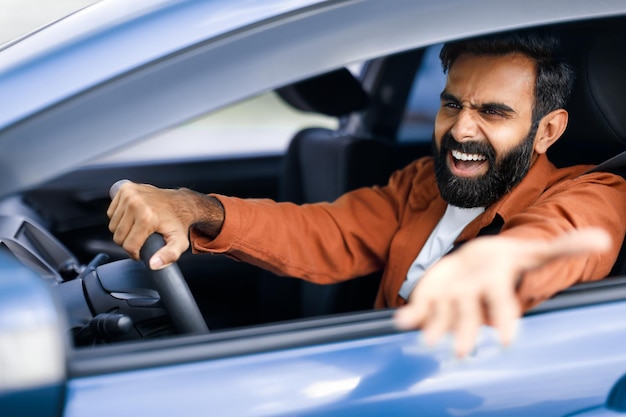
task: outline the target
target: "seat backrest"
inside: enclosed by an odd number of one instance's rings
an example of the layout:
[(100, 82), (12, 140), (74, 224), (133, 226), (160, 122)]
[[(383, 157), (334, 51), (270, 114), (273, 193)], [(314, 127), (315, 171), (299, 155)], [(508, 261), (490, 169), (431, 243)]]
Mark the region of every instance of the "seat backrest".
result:
[[(284, 162), (284, 169), (279, 189), (279, 200), (293, 202), (298, 204), (333, 201), (346, 192), (363, 186), (384, 185), (395, 168), (394, 154), (391, 146), (379, 140), (354, 136), (341, 130), (313, 127), (300, 130), (291, 140)], [(369, 276), (337, 284), (319, 285), (297, 280), (266, 279), (264, 283), (264, 293), (280, 294), (281, 300), (276, 300), (281, 309), (294, 312), (300, 317), (305, 317), (366, 309), (372, 308), (379, 284), (380, 274)], [(279, 96), (297, 109), (338, 117), (346, 116), (367, 107), (370, 99), (359, 83), (347, 69), (341, 69), (277, 90)], [(297, 305), (285, 305), (294, 301)]]
[(283, 176), (280, 189), (280, 199), (300, 204), (334, 200), (346, 192), (364, 186), (385, 185), (395, 165), (391, 146), (380, 141), (358, 137), (323, 128), (308, 128), (298, 132), (291, 141), (285, 158)]
[(559, 167), (581, 163), (588, 164), (599, 164), (626, 149), (626, 35), (617, 31), (607, 31), (592, 37), (579, 29), (576, 33), (564, 33), (563, 53), (568, 56), (576, 75), (571, 97), (566, 107), (569, 114), (568, 126), (564, 134), (548, 152), (551, 161)]
[[(295, 202), (300, 204), (327, 201), (333, 201), (344, 193), (360, 187), (385, 184), (395, 166), (391, 147), (379, 141), (357, 137), (319, 128), (310, 128), (300, 131), (293, 139), (287, 154), (281, 190), (283, 200)], [(336, 284), (320, 285), (304, 282), (299, 283), (300, 315), (305, 317), (360, 310), (372, 308), (380, 279), (379, 273)]]
[[(564, 46), (564, 53), (569, 55), (577, 76), (567, 108), (569, 115), (569, 122), (565, 134), (549, 151), (550, 158), (556, 165), (569, 165), (579, 163), (601, 164), (597, 170), (606, 170), (625, 176), (626, 170), (626, 157), (617, 163), (609, 164), (602, 164), (606, 160), (619, 159), (614, 157), (626, 150), (626, 32), (621, 28), (612, 31), (608, 29), (604, 32), (591, 37), (580, 30), (566, 37), (567, 41)], [(611, 276), (624, 275), (626, 271), (626, 240), (610, 274)]]

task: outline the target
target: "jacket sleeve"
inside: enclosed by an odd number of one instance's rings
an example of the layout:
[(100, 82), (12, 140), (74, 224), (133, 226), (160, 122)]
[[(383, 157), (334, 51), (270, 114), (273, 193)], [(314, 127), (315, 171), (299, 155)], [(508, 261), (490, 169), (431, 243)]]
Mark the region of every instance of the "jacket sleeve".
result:
[(548, 190), (528, 209), (511, 217), (504, 225), (502, 235), (524, 238), (544, 238), (548, 239), (573, 228), (596, 227), (602, 228), (608, 232), (612, 239), (612, 246), (609, 251), (590, 255), (565, 258), (553, 262), (541, 268), (525, 273), (518, 288), (518, 297), (523, 311), (527, 310), (560, 291), (578, 282), (598, 280), (608, 275), (617, 257), (626, 233), (626, 183), (620, 176), (604, 173), (585, 174), (564, 182)]
[(416, 168), (415, 164), (393, 174), (387, 186), (357, 189), (342, 196), (333, 202), (298, 205), (263, 199), (244, 199), (215, 195), (225, 207), (225, 222), (219, 235), (212, 240), (193, 228), (190, 232), (193, 252), (221, 253), (235, 259), (256, 265), (280, 275), (299, 277), (317, 283), (332, 283), (364, 275), (383, 268), (387, 258), (390, 242), (398, 226), (399, 213), (410, 189)]

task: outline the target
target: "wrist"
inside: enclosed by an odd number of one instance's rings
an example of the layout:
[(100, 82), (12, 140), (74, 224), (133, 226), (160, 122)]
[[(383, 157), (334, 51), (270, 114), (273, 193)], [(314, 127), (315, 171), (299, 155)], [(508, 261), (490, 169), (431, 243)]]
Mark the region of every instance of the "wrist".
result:
[(189, 206), (191, 213), (189, 213), (189, 226), (194, 228), (211, 238), (215, 238), (220, 232), (224, 223), (225, 215), (224, 207), (218, 199), (213, 196), (203, 194), (187, 189), (181, 189), (181, 191), (188, 194), (190, 203)]

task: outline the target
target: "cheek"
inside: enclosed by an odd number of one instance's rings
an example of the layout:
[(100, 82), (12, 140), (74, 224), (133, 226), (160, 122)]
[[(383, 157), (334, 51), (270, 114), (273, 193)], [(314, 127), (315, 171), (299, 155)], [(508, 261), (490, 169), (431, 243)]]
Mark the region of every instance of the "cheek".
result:
[(487, 139), (495, 151), (498, 160), (503, 155), (508, 153), (515, 148), (521, 145), (526, 139), (528, 134), (527, 130), (508, 128), (502, 128), (500, 129), (494, 129), (488, 133), (486, 133)]
[(441, 115), (441, 112), (439, 112), (436, 117), (434, 127), (434, 135), (436, 143), (438, 148), (440, 148), (441, 141), (443, 136), (448, 132), (449, 132), (451, 128), (451, 124), (446, 117)]

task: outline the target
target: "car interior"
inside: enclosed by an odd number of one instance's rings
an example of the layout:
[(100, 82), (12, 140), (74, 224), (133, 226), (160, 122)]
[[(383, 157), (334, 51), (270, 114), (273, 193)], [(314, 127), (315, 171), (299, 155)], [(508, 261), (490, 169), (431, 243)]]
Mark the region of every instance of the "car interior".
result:
[[(359, 187), (385, 184), (391, 172), (431, 152), (432, 125), (438, 104), (438, 84), (425, 81), (434, 68), (440, 72), (437, 55), (440, 44), (373, 59), (365, 63), (357, 74), (344, 67), (279, 88), (273, 93), (296, 110), (338, 118), (338, 129), (310, 126), (294, 133), (285, 154), (229, 157), (181, 162), (156, 161), (132, 165), (116, 164), (84, 167), (0, 203), (2, 247), (50, 281), (66, 304), (70, 329), (76, 347), (128, 340), (159, 338), (176, 333), (149, 275), (140, 263), (129, 260), (121, 248), (114, 244), (107, 226), (108, 188), (121, 177), (165, 187), (187, 187), (200, 191), (247, 197), (261, 197), (301, 204), (333, 200), (344, 193)], [(184, 254), (178, 265), (211, 332), (261, 324), (371, 310), (381, 273), (338, 284), (320, 286), (289, 277), (280, 277), (250, 265), (221, 256)], [(563, 51), (578, 74), (569, 104), (570, 122), (563, 138), (550, 150), (549, 157), (556, 165), (599, 164), (626, 150), (626, 28), (622, 18), (564, 24), (555, 28), (564, 38)], [(626, 254), (621, 254), (611, 274), (614, 278), (576, 286), (528, 313), (535, 314), (559, 308), (626, 297), (623, 276), (626, 268)], [(435, 97), (417, 98), (423, 86), (434, 88)], [(424, 100), (434, 101), (434, 108), (422, 107)], [(625, 176), (619, 166), (610, 170)]]

